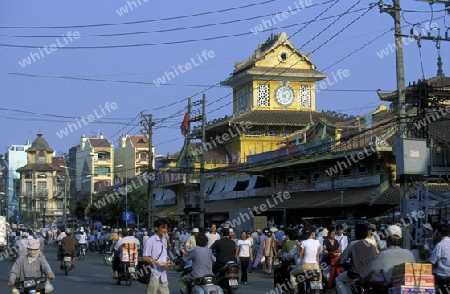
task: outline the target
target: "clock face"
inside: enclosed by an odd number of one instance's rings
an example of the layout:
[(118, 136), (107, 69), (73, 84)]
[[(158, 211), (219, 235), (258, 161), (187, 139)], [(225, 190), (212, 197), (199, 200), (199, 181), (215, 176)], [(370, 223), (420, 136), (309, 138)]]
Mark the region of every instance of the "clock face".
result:
[(239, 93), (240, 104), (241, 108), (245, 108), (247, 103), (247, 97), (246, 92), (244, 88), (242, 88)]
[(283, 106), (289, 106), (294, 100), (294, 92), (292, 88), (288, 86), (280, 86), (276, 89), (275, 94), (275, 98), (278, 103)]

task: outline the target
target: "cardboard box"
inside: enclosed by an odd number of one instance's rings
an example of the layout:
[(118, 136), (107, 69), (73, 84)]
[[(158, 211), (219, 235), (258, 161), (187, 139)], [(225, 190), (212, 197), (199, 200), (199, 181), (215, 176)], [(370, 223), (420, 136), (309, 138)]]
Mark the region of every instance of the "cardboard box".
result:
[(436, 291), (434, 287), (421, 287), (405, 286), (401, 286), (399, 287), (393, 287), (388, 290), (388, 294), (436, 294)]
[(434, 284), (435, 280), (433, 275), (401, 275), (397, 276), (392, 277), (392, 283), (394, 287), (401, 286), (408, 286), (425, 287), (434, 286)]
[(406, 275), (432, 275), (432, 264), (430, 263), (405, 263), (398, 265), (394, 266), (393, 272), (393, 276)]

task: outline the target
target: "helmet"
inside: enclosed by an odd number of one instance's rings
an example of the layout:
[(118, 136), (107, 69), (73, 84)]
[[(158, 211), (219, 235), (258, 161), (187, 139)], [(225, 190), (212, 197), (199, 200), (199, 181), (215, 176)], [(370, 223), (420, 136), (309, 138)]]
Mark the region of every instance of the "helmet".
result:
[(72, 229), (70, 228), (66, 228), (65, 231), (66, 235), (71, 235), (72, 233)]
[(80, 232), (84, 232), (84, 227), (80, 227)]

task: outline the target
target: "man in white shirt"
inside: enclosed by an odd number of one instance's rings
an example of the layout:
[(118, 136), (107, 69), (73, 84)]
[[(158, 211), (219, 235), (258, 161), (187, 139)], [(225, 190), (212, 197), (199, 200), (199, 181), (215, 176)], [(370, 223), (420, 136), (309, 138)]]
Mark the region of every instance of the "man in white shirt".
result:
[(211, 231), (205, 234), (208, 239), (208, 245), (207, 243), (208, 248), (211, 248), (212, 245), (215, 241), (220, 239), (220, 235), (217, 233), (216, 228), (217, 230), (216, 224), (212, 224), (211, 227)]
[(340, 224), (339, 223), (336, 227), (336, 231), (335, 240), (337, 240), (339, 245), (339, 249), (342, 252), (347, 248), (348, 244), (348, 240), (347, 236), (343, 234), (344, 230), (342, 225)]

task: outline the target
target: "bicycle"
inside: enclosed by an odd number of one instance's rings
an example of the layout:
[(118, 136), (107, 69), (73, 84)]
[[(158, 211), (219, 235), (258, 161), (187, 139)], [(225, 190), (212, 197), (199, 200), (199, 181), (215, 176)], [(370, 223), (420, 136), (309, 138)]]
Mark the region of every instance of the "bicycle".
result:
[(86, 244), (80, 244), (80, 249), (78, 253), (78, 258), (81, 262), (82, 261), (85, 259), (86, 253)]

